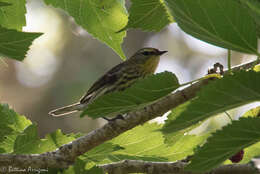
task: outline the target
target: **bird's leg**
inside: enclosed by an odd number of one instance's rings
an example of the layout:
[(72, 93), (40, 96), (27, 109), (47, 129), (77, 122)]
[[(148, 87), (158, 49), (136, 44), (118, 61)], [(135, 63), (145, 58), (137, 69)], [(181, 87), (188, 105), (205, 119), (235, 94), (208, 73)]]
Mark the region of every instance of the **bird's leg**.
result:
[(115, 117), (110, 119), (106, 117), (101, 117), (104, 119), (109, 122), (114, 121), (118, 119), (124, 120), (124, 119), (123, 115), (120, 114)]

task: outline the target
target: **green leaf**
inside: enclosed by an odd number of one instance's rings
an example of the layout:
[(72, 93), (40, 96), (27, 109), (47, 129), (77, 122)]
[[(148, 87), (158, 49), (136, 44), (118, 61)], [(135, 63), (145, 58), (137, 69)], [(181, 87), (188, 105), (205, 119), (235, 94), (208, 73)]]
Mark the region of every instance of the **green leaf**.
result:
[(257, 54), (257, 46), (256, 27), (255, 22), (253, 18), (249, 13), (247, 9), (243, 7), (240, 3), (233, 0), (165, 0), (168, 4), (169, 9), (171, 9), (172, 14), (174, 18), (182, 30), (195, 37), (202, 40), (215, 45), (221, 47), (238, 51), (253, 54)]
[(68, 0), (64, 1), (56, 0), (45, 0), (45, 3), (64, 10), (70, 14), (75, 20), (75, 21), (85, 29), (94, 37), (105, 43), (113, 49), (117, 54), (121, 56), (121, 58), (125, 59), (125, 56), (122, 50), (120, 45), (123, 41), (126, 34), (126, 32), (115, 33), (124, 27), (127, 23), (127, 12), (124, 6), (124, 0), (105, 0), (101, 1), (85, 0), (84, 1), (80, 0)]
[(239, 0), (243, 3), (248, 7), (250, 15), (251, 13), (254, 18), (256, 23), (257, 33), (258, 39), (260, 36), (260, 2), (257, 0)]
[(154, 102), (162, 97), (163, 97), (170, 93), (179, 87), (179, 84), (176, 76), (169, 72), (164, 72), (155, 75), (151, 75), (144, 79), (138, 81), (129, 88), (121, 92), (116, 92), (105, 95), (98, 98), (91, 103), (86, 110), (84, 110), (81, 116), (87, 115), (93, 118), (116, 115), (125, 113), (136, 109), (141, 108)]
[(13, 153), (16, 154), (24, 154), (28, 153), (29, 154), (31, 152), (36, 153), (40, 153), (39, 150), (41, 151), (41, 146), (40, 148), (41, 141), (38, 136), (37, 130), (37, 126), (34, 124), (32, 124), (25, 129), (22, 134), (18, 135), (15, 141), (14, 145), (14, 149)]
[(10, 58), (11, 58), (22, 61), (24, 59), (29, 48), (32, 43), (32, 41), (41, 35), (43, 34), (41, 33), (32, 33), (22, 32), (10, 29), (7, 29), (0, 26), (0, 54), (1, 54)]
[(66, 170), (61, 173), (63, 174), (103, 174), (103, 170), (101, 168), (97, 167), (95, 163), (91, 162), (87, 162), (83, 160), (79, 157), (78, 159), (77, 157), (75, 164), (72, 166), (71, 166)]
[(3, 2), (0, 1), (0, 6), (8, 6), (13, 5), (11, 3)]
[[(192, 129), (198, 126), (196, 125), (193, 126), (188, 128), (177, 132), (173, 132), (165, 134), (164, 133), (165, 142), (166, 144), (171, 145), (175, 144), (184, 134), (188, 132)], [(190, 102), (191, 101), (188, 101), (176, 108), (171, 111), (167, 116), (167, 121), (166, 119), (165, 124), (169, 124), (169, 122), (171, 122), (177, 118), (185, 109), (186, 111), (186, 107), (189, 106)]]
[(260, 100), (260, 87), (259, 89), (260, 81), (260, 72), (248, 71), (249, 72), (242, 71), (236, 73), (233, 75), (228, 75), (221, 79), (213, 81), (208, 85), (202, 88), (195, 98), (188, 104), (187, 104), (186, 108), (181, 111), (176, 119), (171, 120), (167, 121), (162, 130), (165, 134), (188, 128), (189, 127), (217, 114), (228, 110), (234, 108), (241, 106), (248, 103)]
[(0, 9), (0, 25), (1, 23), (0, 30), (0, 55), (15, 59), (20, 61), (24, 59), (26, 54), (29, 49), (29, 47), (34, 39), (35, 39), (41, 35), (41, 33), (29, 33), (17, 31), (18, 30), (22, 30), (22, 27), (26, 25), (25, 19), (25, 15), (26, 11), (25, 6), (25, 0), (1, 0), (0, 3), (1, 8)]
[(121, 147), (112, 149), (112, 148), (108, 146), (109, 150), (105, 151), (107, 145), (100, 145), (97, 150), (93, 149), (93, 150), (83, 155), (84, 161), (93, 162), (100, 164), (105, 164), (109, 163), (123, 160), (128, 159), (136, 160), (155, 161), (174, 161), (182, 159), (189, 155), (193, 154), (193, 150), (197, 145), (202, 143), (206, 139), (201, 136), (187, 135), (183, 135), (173, 146), (169, 146), (164, 143), (164, 139), (162, 134), (159, 130), (162, 126), (154, 123), (152, 124), (147, 124), (139, 126), (122, 134), (114, 139), (108, 142), (112, 144), (112, 147), (117, 145)]
[[(250, 162), (253, 157), (256, 157), (260, 155), (260, 142), (258, 143), (257, 143), (253, 145), (248, 147), (249, 148), (244, 149), (244, 153), (243, 160), (239, 163), (246, 163)], [(257, 107), (252, 109), (251, 109), (245, 113), (244, 113), (242, 117), (258, 117), (259, 119), (260, 110), (260, 106)]]
[(23, 116), (21, 116), (13, 111), (14, 110), (9, 109), (8, 105), (4, 104), (0, 104), (0, 153), (28, 154), (42, 153), (45, 152), (57, 149), (62, 145), (70, 142), (74, 140), (80, 135), (76, 135), (72, 134), (65, 135), (59, 130), (47, 135), (44, 139), (40, 139), (38, 135), (37, 126), (33, 124)]
[(0, 153), (9, 153), (13, 151), (14, 142), (16, 138), (27, 126), (31, 125), (31, 122), (28, 120), (23, 116), (19, 115), (16, 113), (11, 109), (9, 109), (8, 105), (4, 104), (0, 104)]
[(251, 109), (245, 113), (244, 113), (242, 117), (260, 117), (260, 106), (257, 107), (252, 109)]
[(34, 154), (41, 153), (54, 150), (58, 148), (62, 145), (70, 142), (74, 140), (75, 140), (76, 135), (70, 134), (72, 135), (65, 135), (59, 130), (58, 130), (53, 133), (46, 135), (45, 139), (40, 139), (38, 135), (37, 126), (33, 124), (29, 126), (19, 135), (17, 137), (14, 144), (14, 149), (13, 153), (16, 154)]
[(173, 22), (172, 16), (169, 13), (167, 8), (165, 4), (162, 0), (141, 0), (143, 1), (137, 0), (131, 0), (132, 3), (129, 12), (129, 17), (127, 25), (121, 30), (125, 30), (128, 28), (140, 28), (144, 30), (151, 31), (159, 31), (167, 25)]
[(10, 4), (10, 5), (3, 7), (1, 7), (0, 12), (0, 22), (1, 26), (2, 26), (9, 29), (15, 29), (21, 31), (23, 26), (27, 25), (26, 24), (25, 16), (26, 10), (25, 3), (27, 2), (24, 0), (1, 0), (1, 4), (6, 3)]
[(252, 118), (242, 118), (237, 121), (233, 121), (233, 123), (224, 127), (220, 130), (213, 134), (202, 147), (198, 148), (193, 157), (190, 164), (186, 168), (187, 170), (191, 170), (195, 172), (203, 172), (208, 171), (218, 166), (226, 160), (241, 150), (247, 147), (256, 143), (260, 140), (260, 133), (259, 129), (260, 119), (258, 118)]
[(124, 149), (124, 148), (118, 145), (111, 142), (107, 142), (107, 143), (102, 144), (96, 147), (92, 150), (88, 152), (83, 155), (82, 156), (89, 161), (97, 163), (99, 163), (107, 158), (111, 153), (119, 150)]
[(106, 159), (110, 153), (123, 149), (123, 148), (118, 145), (114, 144), (110, 142), (108, 142), (100, 145), (89, 151), (83, 155), (78, 157), (76, 160), (75, 164), (68, 169), (63, 172), (65, 174), (82, 174), (80, 173), (89, 174), (102, 174), (103, 170), (102, 170), (95, 165), (102, 163), (100, 162)]

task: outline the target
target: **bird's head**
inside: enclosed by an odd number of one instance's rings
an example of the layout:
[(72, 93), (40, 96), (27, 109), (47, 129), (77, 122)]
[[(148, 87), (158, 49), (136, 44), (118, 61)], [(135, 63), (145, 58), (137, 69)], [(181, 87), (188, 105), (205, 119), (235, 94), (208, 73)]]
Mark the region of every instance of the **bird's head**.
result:
[(130, 63), (131, 62), (132, 62), (137, 65), (141, 68), (142, 68), (149, 73), (153, 73), (155, 70), (159, 62), (159, 59), (161, 55), (167, 52), (168, 51), (161, 51), (155, 48), (143, 48), (139, 50), (138, 50), (133, 56), (128, 59)]
[(129, 61), (131, 59), (133, 61), (138, 64), (144, 64), (148, 61), (150, 60), (159, 58), (162, 54), (166, 53), (168, 51), (161, 51), (155, 48), (151, 48), (147, 47), (149, 48), (143, 48), (139, 50), (131, 57), (130, 57)]

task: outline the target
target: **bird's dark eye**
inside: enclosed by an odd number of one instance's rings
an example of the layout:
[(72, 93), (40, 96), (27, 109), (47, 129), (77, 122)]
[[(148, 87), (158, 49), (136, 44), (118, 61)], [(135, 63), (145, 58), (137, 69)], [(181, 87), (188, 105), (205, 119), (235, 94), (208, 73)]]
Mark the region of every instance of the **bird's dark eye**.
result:
[(152, 55), (153, 53), (154, 52), (145, 51), (141, 54), (146, 55)]

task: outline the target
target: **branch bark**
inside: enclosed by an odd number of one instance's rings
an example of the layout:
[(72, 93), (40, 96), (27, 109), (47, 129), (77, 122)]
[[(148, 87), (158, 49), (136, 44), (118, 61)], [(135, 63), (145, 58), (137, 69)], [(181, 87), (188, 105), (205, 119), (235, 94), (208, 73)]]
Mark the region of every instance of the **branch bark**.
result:
[[(18, 155), (20, 154), (0, 154), (0, 167), (12, 166), (16, 166), (21, 168), (31, 166), (29, 167), (46, 168), (66, 168), (70, 165), (73, 164), (76, 158), (81, 155), (99, 145), (121, 134), (126, 131), (131, 129), (150, 120), (162, 115), (168, 111), (193, 98), (200, 89), (203, 86), (207, 85), (210, 79), (206, 79), (195, 83), (182, 90), (176, 91), (176, 92), (165, 97), (155, 103), (137, 111), (128, 113), (124, 120), (116, 120), (113, 122), (109, 122), (102, 127), (91, 132), (86, 135), (79, 138), (74, 141), (64, 145), (55, 151), (38, 154)], [(233, 68), (235, 70), (247, 68), (251, 66), (257, 62), (249, 62), (251, 63), (244, 64), (237, 67)]]
[[(106, 172), (110, 174), (118, 174), (137, 173), (158, 174), (193, 174), (193, 173), (189, 171), (185, 171), (184, 168), (185, 167), (187, 163), (183, 162), (152, 162), (137, 160), (125, 160), (118, 162), (109, 164), (101, 165), (98, 167), (102, 168), (104, 172)], [(252, 174), (252, 173), (256, 174), (260, 174), (260, 172), (255, 169), (252, 165), (248, 164), (233, 164), (231, 165), (224, 165), (219, 167), (215, 169), (210, 172), (204, 173), (207, 174)]]

